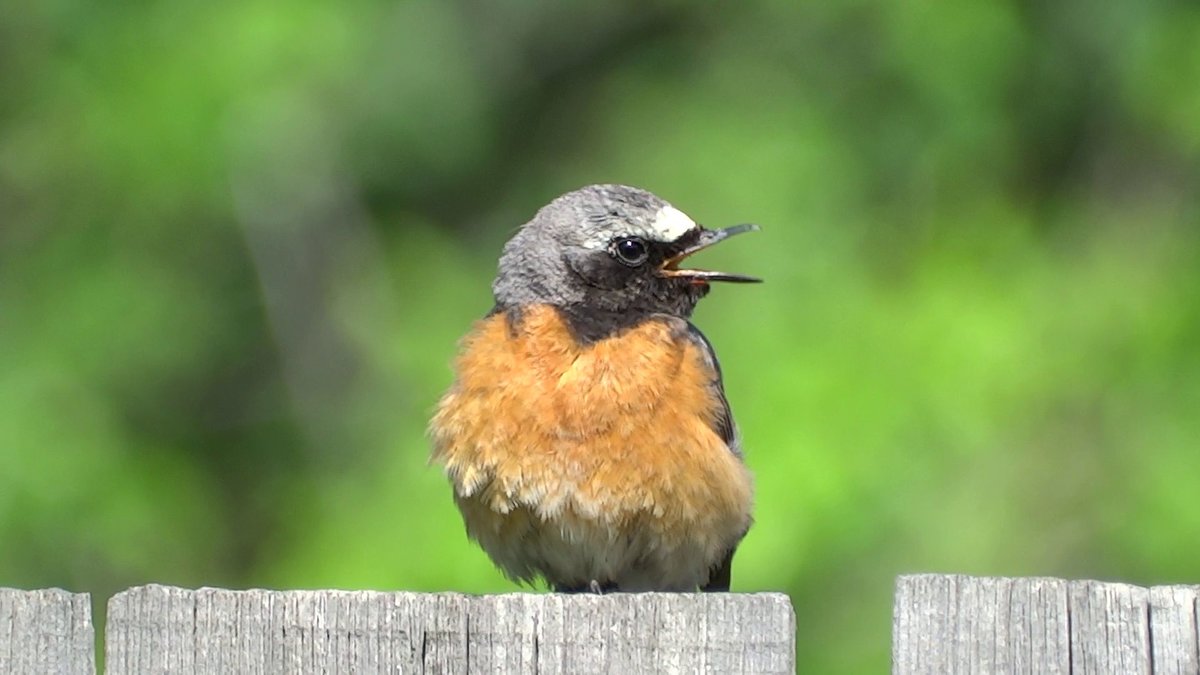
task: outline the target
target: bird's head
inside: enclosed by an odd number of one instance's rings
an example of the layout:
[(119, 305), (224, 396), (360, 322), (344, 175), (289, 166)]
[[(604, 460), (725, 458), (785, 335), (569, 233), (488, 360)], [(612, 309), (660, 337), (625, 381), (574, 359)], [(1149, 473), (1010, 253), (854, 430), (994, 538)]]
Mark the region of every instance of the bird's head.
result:
[(681, 268), (680, 264), (691, 255), (733, 235), (758, 229), (753, 225), (739, 225), (722, 229), (706, 229), (660, 198), (644, 190), (620, 185), (593, 185), (562, 195), (540, 210), (504, 247), (493, 289), (498, 306), (511, 307), (537, 303), (609, 313), (662, 313), (688, 318), (701, 298), (708, 293), (710, 282), (759, 282), (758, 278), (709, 270)]

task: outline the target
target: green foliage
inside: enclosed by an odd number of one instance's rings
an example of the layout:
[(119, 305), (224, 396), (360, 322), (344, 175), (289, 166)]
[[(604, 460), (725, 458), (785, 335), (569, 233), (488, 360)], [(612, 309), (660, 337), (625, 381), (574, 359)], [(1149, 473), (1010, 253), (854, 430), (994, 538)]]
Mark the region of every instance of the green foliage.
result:
[(501, 242), (551, 196), (590, 182), (624, 182), (654, 190), (705, 223), (760, 222), (764, 231), (708, 255), (715, 265), (766, 277), (764, 286), (716, 288), (695, 319), (719, 350), (758, 488), (757, 521), (735, 564), (734, 590), (787, 590), (797, 602), (801, 662), (809, 672), (876, 672), (886, 667), (892, 576), (914, 571), (1114, 578), (1143, 583), (1200, 582), (1200, 197), (1200, 9), (1185, 3), (801, 3), (757, 1), (713, 6), (668, 1), (603, 5), (344, 2), (75, 3), (69, 0), (0, 9), (0, 586), (60, 586), (102, 594), (150, 580), (188, 585), (514, 590), (466, 540), (443, 478), (426, 464), (425, 422), (449, 379), (456, 339), (490, 307), (489, 284)]

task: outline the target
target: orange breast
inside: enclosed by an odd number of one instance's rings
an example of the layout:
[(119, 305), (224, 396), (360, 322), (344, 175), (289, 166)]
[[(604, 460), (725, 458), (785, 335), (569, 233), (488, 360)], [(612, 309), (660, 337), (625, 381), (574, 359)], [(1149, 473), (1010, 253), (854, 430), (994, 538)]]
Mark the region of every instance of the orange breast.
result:
[(687, 337), (684, 320), (666, 317), (647, 321), (615, 337), (589, 345), (578, 344), (556, 310), (543, 306), (527, 308), (516, 323), (500, 313), (478, 323), (464, 341), (453, 389), (443, 397), (430, 427), (434, 443), (433, 459), (446, 467), (471, 534), (512, 577), (527, 578), (538, 572), (539, 562), (506, 550), (522, 537), (537, 536), (540, 527), (556, 528), (564, 542), (593, 540), (596, 546), (632, 536), (631, 527), (651, 546), (716, 560), (747, 530), (750, 516), (751, 488), (748, 472), (713, 429), (721, 405), (712, 385), (715, 376), (699, 346)]

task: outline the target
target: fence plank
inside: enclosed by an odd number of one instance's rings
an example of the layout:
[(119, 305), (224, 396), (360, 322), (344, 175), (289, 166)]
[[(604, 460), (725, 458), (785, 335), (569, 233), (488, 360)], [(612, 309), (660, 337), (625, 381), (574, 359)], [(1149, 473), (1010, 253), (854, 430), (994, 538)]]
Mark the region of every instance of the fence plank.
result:
[(897, 585), (893, 640), (893, 669), (895, 673), (980, 673), (1011, 672), (1070, 673), (1069, 630), (1067, 612), (1067, 583), (1056, 579), (1036, 578), (1012, 579), (933, 575), (901, 577)]
[(1152, 651), (1155, 675), (1195, 675), (1200, 673), (1200, 634), (1197, 624), (1200, 613), (1200, 587), (1171, 586), (1151, 588), (1149, 601), (1150, 617), (1150, 632), (1153, 638)]
[(1071, 643), (1072, 662), (1080, 673), (1114, 673), (1151, 675), (1150, 641), (1147, 590), (1126, 584), (1089, 581), (1073, 581), (1070, 586)]
[(527, 672), (550, 673), (599, 672), (709, 672), (794, 673), (794, 614), (787, 596), (780, 594), (690, 594), (542, 595), (520, 594), (486, 596), (340, 591), (238, 591), (147, 586), (127, 590), (110, 600), (106, 639), (106, 671), (113, 674), (150, 672), (243, 673), (306, 672)]
[(984, 578), (953, 575), (916, 575), (898, 577), (893, 618), (893, 673), (900, 675), (935, 673), (1114, 673), (1200, 674), (1197, 587), (1178, 586), (1147, 589), (1126, 584), (1035, 578)]
[(60, 673), (67, 675), (95, 674), (95, 636), (91, 619), (90, 595), (86, 594), (75, 594), (56, 589), (29, 591), (0, 588), (0, 673), (21, 675), (28, 674)]

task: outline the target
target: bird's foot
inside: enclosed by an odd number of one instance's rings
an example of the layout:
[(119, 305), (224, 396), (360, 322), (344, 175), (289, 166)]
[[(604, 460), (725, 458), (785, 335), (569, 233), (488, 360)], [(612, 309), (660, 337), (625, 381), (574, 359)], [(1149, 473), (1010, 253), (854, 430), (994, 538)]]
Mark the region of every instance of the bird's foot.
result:
[(555, 592), (568, 594), (587, 593), (601, 595), (616, 591), (618, 586), (613, 582), (601, 582), (594, 579), (586, 583), (575, 585), (567, 585), (553, 584), (552, 588)]

